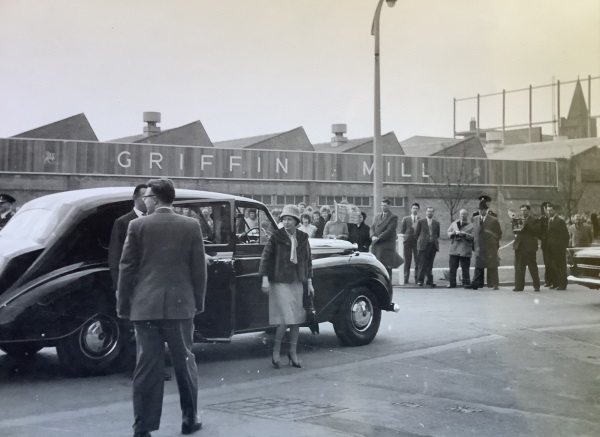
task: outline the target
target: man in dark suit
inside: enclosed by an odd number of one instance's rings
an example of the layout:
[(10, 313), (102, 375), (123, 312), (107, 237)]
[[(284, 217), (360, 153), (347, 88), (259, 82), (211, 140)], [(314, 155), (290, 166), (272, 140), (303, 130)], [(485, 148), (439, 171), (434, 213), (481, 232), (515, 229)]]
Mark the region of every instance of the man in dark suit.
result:
[(412, 260), (414, 257), (415, 265), (415, 274), (414, 272), (415, 283), (417, 282), (418, 268), (419, 270), (418, 261), (418, 257), (417, 242), (415, 236), (415, 228), (419, 219), (418, 214), (420, 207), (419, 203), (414, 202), (411, 206), (411, 214), (402, 219), (400, 227), (400, 234), (404, 235), (403, 247), (404, 253), (403, 252), (404, 260), (404, 283), (409, 284), (409, 279)]
[(0, 231), (15, 214), (12, 210), (13, 205), (16, 201), (15, 198), (7, 194), (0, 194)]
[(396, 251), (397, 229), (398, 217), (390, 211), (390, 207), (391, 203), (389, 199), (383, 199), (381, 203), (382, 212), (377, 214), (374, 218), (373, 224), (370, 230), (371, 240), (371, 251), (384, 266), (388, 272), (391, 280), (392, 274), (392, 269), (399, 266), (398, 261), (399, 257)]
[(133, 210), (120, 217), (114, 222), (111, 234), (108, 257), (108, 261), (114, 287), (116, 290), (118, 285), (119, 264), (129, 224), (133, 220), (146, 214), (147, 209), (142, 197), (145, 193), (147, 188), (147, 184), (140, 184), (135, 187), (133, 194)]
[(528, 205), (522, 205), (520, 209), (523, 218), (521, 222), (517, 219), (513, 220), (513, 231), (515, 235), (515, 239), (513, 243), (513, 248), (515, 252), (515, 258), (514, 262), (515, 272), (515, 287), (512, 291), (521, 292), (524, 290), (526, 268), (528, 268), (533, 281), (534, 291), (540, 292), (540, 281), (537, 264), (536, 255), (538, 247), (538, 239), (540, 232), (540, 223), (531, 214), (531, 207)]
[(499, 290), (499, 282), (498, 269), (500, 260), (498, 253), (500, 240), (502, 236), (502, 231), (499, 223), (497, 219), (488, 213), (489, 208), (487, 202), (481, 201), (479, 205), (479, 214), (473, 218), (473, 230), (475, 254), (475, 270), (473, 279), (470, 288), (476, 290), (483, 287), (485, 269), (487, 269), (488, 281), (488, 286), (495, 290)]
[[(486, 206), (487, 206), (488, 210), (487, 214), (495, 218), (497, 218), (497, 214), (493, 211), (492, 212), (491, 207), (492, 198), (486, 195), (482, 195), (478, 197), (479, 202), (485, 202)], [(479, 209), (473, 213), (472, 218), (473, 220), (480, 215), (480, 213)]]
[(165, 341), (169, 346), (180, 396), (180, 403), (182, 411), (181, 434), (190, 434), (200, 429), (202, 424), (197, 417), (197, 368), (192, 350), (194, 325), (193, 320), (195, 315), (203, 312), (206, 289), (206, 262), (202, 234), (198, 220), (173, 213), (172, 204), (175, 197), (175, 191), (172, 181), (165, 179), (156, 179), (148, 181), (148, 188), (143, 198), (150, 215), (131, 221), (129, 226), (121, 260), (117, 294), (117, 314), (134, 322), (137, 346), (137, 360), (133, 379), (134, 437), (150, 436), (150, 432), (159, 428), (162, 409), (164, 385), (163, 380)]
[(547, 212), (547, 206), (550, 202), (543, 202), (541, 205), (541, 213), (539, 218), (540, 230), (540, 246), (542, 251), (544, 266), (544, 287), (550, 287), (549, 274), (549, 266), (547, 246), (548, 240), (548, 222), (549, 220)]
[(433, 282), (433, 276), (432, 272), (435, 255), (439, 250), (440, 225), (438, 221), (433, 219), (434, 207), (428, 207), (426, 211), (426, 217), (418, 221), (415, 230), (415, 237), (417, 241), (417, 245), (419, 262), (418, 261), (419, 269), (417, 280), (418, 286), (423, 286), (425, 278), (427, 278), (427, 285), (434, 287), (437, 285)]
[(557, 212), (553, 205), (549, 203), (547, 206), (547, 211), (549, 216), (548, 225), (547, 258), (547, 262), (546, 267), (548, 271), (549, 288), (561, 290), (566, 290), (567, 285), (566, 250), (569, 244), (569, 233), (565, 221), (557, 215)]

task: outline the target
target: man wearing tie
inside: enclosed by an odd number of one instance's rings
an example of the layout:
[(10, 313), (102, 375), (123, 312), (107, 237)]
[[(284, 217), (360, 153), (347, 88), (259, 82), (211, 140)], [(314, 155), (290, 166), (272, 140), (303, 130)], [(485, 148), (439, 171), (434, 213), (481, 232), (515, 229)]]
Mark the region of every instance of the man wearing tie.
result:
[(392, 275), (392, 269), (398, 267), (398, 255), (396, 251), (397, 229), (398, 217), (390, 211), (390, 207), (391, 203), (389, 199), (383, 199), (381, 203), (382, 212), (375, 216), (370, 232), (371, 236), (371, 250), (374, 255), (385, 267), (391, 279)]
[(484, 275), (485, 269), (487, 269), (488, 281), (488, 286), (495, 290), (499, 290), (499, 282), (498, 269), (500, 260), (498, 253), (500, 240), (502, 236), (502, 231), (499, 223), (497, 219), (488, 213), (489, 208), (487, 202), (481, 201), (479, 205), (479, 214), (473, 218), (473, 228), (475, 255), (475, 272), (473, 280), (471, 284), (472, 289), (476, 290), (484, 285)]
[(433, 219), (434, 209), (429, 206), (426, 211), (426, 218), (417, 221), (415, 232), (415, 237), (417, 241), (419, 273), (418, 271), (417, 284), (422, 287), (427, 276), (427, 285), (434, 287), (437, 285), (433, 282), (433, 277), (432, 270), (435, 256), (439, 248), (440, 225), (437, 220)]
[(513, 225), (513, 229), (515, 236), (513, 247), (515, 251), (515, 259), (514, 263), (515, 269), (515, 287), (512, 291), (519, 292), (524, 291), (526, 267), (528, 268), (533, 281), (534, 291), (540, 292), (540, 281), (536, 258), (536, 254), (538, 247), (537, 239), (540, 233), (540, 227), (539, 220), (536, 220), (531, 214), (531, 209), (529, 205), (523, 205), (520, 207), (523, 218), (522, 225)]
[(557, 215), (557, 212), (552, 204), (549, 203), (546, 208), (549, 216), (548, 225), (547, 258), (548, 263), (546, 267), (548, 270), (549, 289), (566, 290), (567, 285), (566, 250), (569, 244), (569, 235), (565, 221)]
[(411, 214), (402, 219), (400, 233), (404, 235), (403, 247), (404, 251), (404, 283), (409, 284), (409, 279), (412, 260), (414, 257), (415, 265), (415, 275), (414, 273), (415, 283), (417, 282), (418, 266), (418, 259), (417, 242), (415, 236), (415, 230), (418, 219), (418, 213), (420, 209), (420, 205), (416, 202), (411, 205)]

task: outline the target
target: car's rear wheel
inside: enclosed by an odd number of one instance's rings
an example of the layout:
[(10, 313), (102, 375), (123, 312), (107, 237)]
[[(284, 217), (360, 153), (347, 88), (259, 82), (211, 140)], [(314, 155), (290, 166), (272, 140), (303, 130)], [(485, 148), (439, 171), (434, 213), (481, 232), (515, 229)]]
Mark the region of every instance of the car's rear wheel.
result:
[(381, 317), (381, 310), (379, 303), (375, 294), (365, 287), (357, 287), (350, 292), (344, 300), (333, 321), (334, 331), (343, 344), (351, 346), (357, 346), (369, 344), (375, 337), (379, 328)]
[(59, 340), (56, 346), (58, 356), (63, 366), (74, 376), (100, 375), (120, 370), (132, 363), (132, 359), (135, 355), (133, 332), (130, 326), (119, 321), (116, 316), (98, 313), (92, 316), (68, 336)]
[(0, 350), (4, 351), (7, 355), (18, 358), (23, 358), (34, 355), (43, 348), (39, 343), (31, 342), (25, 342), (21, 343), (9, 343), (0, 345)]

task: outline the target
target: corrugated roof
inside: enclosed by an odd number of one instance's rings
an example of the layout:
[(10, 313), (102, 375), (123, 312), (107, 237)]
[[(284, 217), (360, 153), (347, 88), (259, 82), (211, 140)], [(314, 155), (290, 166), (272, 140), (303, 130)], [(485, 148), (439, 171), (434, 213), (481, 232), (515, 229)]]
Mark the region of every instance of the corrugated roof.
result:
[(278, 132), (280, 133), (275, 133), (256, 136), (236, 139), (216, 142), (215, 141), (214, 146), (218, 148), (229, 149), (242, 149), (256, 144), (272, 138), (276, 137), (285, 133), (286, 132)]
[(332, 148), (331, 142), (313, 144), (314, 150), (316, 151), (323, 152), (342, 153), (348, 151), (366, 143), (371, 142), (373, 137), (366, 137), (364, 138), (350, 139), (345, 143), (340, 144)]
[(560, 140), (536, 143), (529, 143), (506, 146), (505, 148), (494, 153), (488, 153), (489, 159), (506, 160), (541, 160), (566, 159), (584, 152), (594, 147), (600, 146), (600, 138), (586, 138), (582, 139)]
[(399, 142), (404, 146), (413, 146), (423, 144), (437, 144), (460, 141), (454, 138), (442, 137), (424, 136), (420, 136), (416, 135), (418, 136), (413, 136)]
[(184, 125), (169, 129), (149, 135), (141, 134), (110, 140), (107, 142), (134, 143), (163, 144), (185, 145), (204, 147), (212, 147), (213, 145), (204, 128), (199, 120)]
[(440, 152), (446, 148), (454, 145), (459, 142), (464, 141), (461, 139), (434, 137), (430, 137), (414, 136), (400, 143), (404, 151), (407, 156), (430, 156)]
[(26, 138), (49, 139), (69, 140), (92, 141), (99, 141), (87, 118), (83, 112), (76, 115), (30, 130), (14, 136), (11, 138)]

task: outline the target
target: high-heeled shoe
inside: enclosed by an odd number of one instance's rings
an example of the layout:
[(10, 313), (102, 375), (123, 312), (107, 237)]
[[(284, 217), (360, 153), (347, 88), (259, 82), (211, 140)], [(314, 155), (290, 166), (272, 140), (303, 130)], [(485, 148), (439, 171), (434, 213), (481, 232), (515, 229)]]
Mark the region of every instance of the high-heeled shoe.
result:
[(287, 357), (288, 355), (289, 362), (293, 367), (298, 368), (302, 368), (301, 364), (298, 362), (293, 361), (292, 357), (290, 352), (288, 352)]
[(276, 369), (280, 369), (280, 361), (275, 361), (273, 357), (272, 360), (272, 366)]

